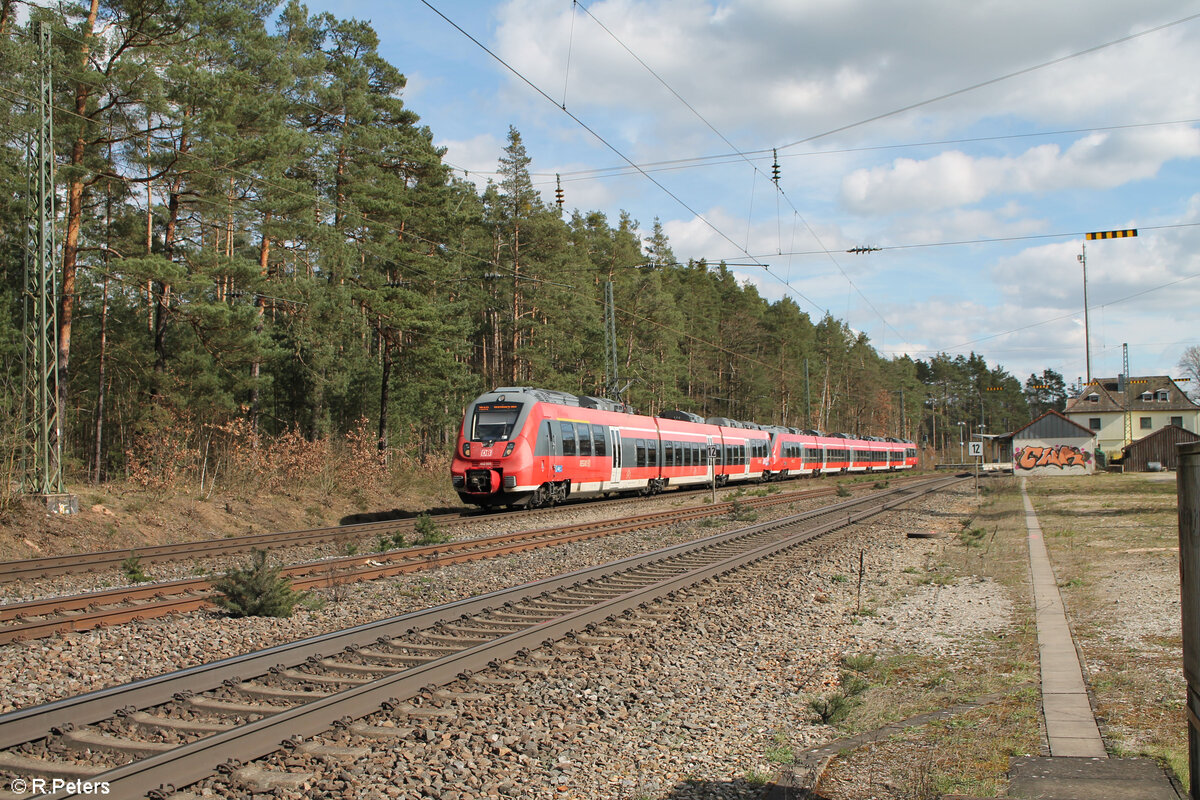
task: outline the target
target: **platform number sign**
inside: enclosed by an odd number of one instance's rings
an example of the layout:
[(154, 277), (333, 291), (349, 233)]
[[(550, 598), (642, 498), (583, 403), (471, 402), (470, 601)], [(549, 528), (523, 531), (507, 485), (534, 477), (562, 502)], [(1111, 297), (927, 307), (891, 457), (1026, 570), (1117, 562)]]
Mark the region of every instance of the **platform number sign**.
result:
[(983, 458), (983, 442), (979, 441), (973, 441), (968, 443), (968, 455), (972, 458)]

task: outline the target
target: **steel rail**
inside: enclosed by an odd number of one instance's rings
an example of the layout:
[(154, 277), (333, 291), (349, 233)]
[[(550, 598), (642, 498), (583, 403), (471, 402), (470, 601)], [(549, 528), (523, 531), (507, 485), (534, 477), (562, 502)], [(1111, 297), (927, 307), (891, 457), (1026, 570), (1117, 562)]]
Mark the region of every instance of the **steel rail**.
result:
[[(136, 557), (147, 564), (235, 554), (252, 550), (309, 545), (367, 535), (410, 530), (416, 523), (416, 516), (401, 518), (281, 532), (270, 532), (192, 542), (145, 546), (6, 561), (0, 561), (0, 584), (31, 578), (90, 572), (120, 567), (127, 558)], [(509, 518), (545, 514), (552, 509), (486, 513), (455, 512), (430, 516), (436, 522), (470, 524), (481, 519), (499, 516)], [(880, 477), (892, 480), (911, 480), (920, 478), (915, 476), (879, 473)], [(619, 498), (605, 502), (618, 504), (638, 501), (646, 498)], [(826, 488), (809, 491), (831, 491)]]
[[(368, 683), (346, 689), (260, 719), (94, 776), (91, 781), (105, 783), (117, 796), (167, 798), (179, 787), (187, 786), (211, 774), (222, 764), (261, 757), (354, 719), (365, 717), (388, 705), (393, 706), (431, 686), (439, 686), (539, 646), (550, 643), (707, 580), (731, 572), (806, 543), (833, 530), (850, 525), (962, 478), (931, 482), (920, 492), (903, 492), (908, 496), (888, 498), (876, 495), (855, 504), (870, 506), (856, 515), (851, 509), (826, 508), (821, 515), (836, 517), (823, 524), (624, 593), (579, 610), (462, 650)], [(804, 521), (792, 517), (749, 527), (736, 538), (745, 538), (765, 530), (792, 527)], [(842, 520), (839, 510), (849, 511)]]
[[(130, 707), (137, 709), (153, 707), (172, 700), (179, 691), (207, 691), (229, 681), (240, 681), (242, 677), (267, 674), (274, 666), (293, 667), (353, 649), (473, 615), (571, 586), (578, 586), (609, 573), (699, 552), (786, 523), (775, 520), (703, 539), (678, 544), (647, 553), (438, 606), (225, 659), (0, 715), (0, 749), (43, 738), (49, 731), (97, 722)], [(795, 522), (829, 513), (853, 517), (854, 507), (876, 502), (882, 494), (911, 495), (911, 489), (897, 489), (797, 514), (785, 519)], [(948, 484), (952, 479), (943, 478), (929, 482), (929, 492)]]
[[(398, 575), (453, 564), (507, 555), (706, 516), (715, 516), (734, 509), (734, 500), (714, 505), (669, 510), (618, 520), (586, 523), (462, 540), (366, 555), (332, 558), (285, 567), (280, 574), (290, 577), (296, 589), (313, 589)], [(76, 632), (212, 607), (213, 584), (208, 579), (194, 578), (32, 600), (0, 605), (0, 622), (12, 623), (0, 628), (0, 644), (49, 636), (59, 632)], [(833, 488), (824, 488), (736, 501), (744, 507), (759, 508), (834, 494)]]

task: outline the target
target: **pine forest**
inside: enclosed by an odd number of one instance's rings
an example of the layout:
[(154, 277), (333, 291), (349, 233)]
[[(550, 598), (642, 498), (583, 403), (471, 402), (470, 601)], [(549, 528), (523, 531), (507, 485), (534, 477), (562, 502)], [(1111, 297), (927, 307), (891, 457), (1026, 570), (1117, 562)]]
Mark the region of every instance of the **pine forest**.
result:
[(628, 402), (643, 414), (678, 408), (706, 415), (856, 434), (902, 436), (935, 448), (958, 444), (961, 421), (993, 433), (1012, 430), (1047, 408), (1062, 406), (1062, 379), (1049, 371), (1023, 383), (978, 355), (886, 358), (862, 335), (828, 313), (816, 320), (788, 298), (770, 302), (722, 263), (678, 262), (659, 222), (558, 207), (536, 191), (520, 131), (509, 129), (495, 179), (482, 190), (445, 165), (433, 131), (401, 99), (407, 65), (386, 63), (370, 24), (253, 0), (93, 0), (43, 9), (0, 0), (1, 93), (0, 293), (7, 313), (0, 315), (0, 422), (7, 493), (17, 484), (22, 447), (23, 286), (30, 235), (30, 143), (38, 128), (38, 23), (49, 23), (52, 40), (58, 306), (58, 366), (64, 471), (72, 484), (182, 475), (220, 480), (219, 464), (235, 450), (283, 452), (291, 442), (348, 442), (394, 469), (428, 469), (445, 475), (463, 406), (496, 385), (530, 385), (592, 395), (604, 393), (604, 284), (613, 283), (618, 365)]

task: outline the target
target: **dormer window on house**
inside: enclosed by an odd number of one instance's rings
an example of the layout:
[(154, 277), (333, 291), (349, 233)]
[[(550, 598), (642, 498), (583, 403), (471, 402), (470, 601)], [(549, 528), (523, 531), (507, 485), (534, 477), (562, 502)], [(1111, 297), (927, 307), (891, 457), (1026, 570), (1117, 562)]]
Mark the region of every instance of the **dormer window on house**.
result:
[(1148, 391), (1139, 395), (1139, 400), (1144, 402), (1148, 402), (1153, 399), (1153, 395)]
[(1096, 393), (1092, 393), (1088, 395), (1086, 399), (1090, 402), (1095, 403), (1099, 403), (1099, 395)]
[(1157, 401), (1162, 402), (1168, 402), (1169, 398), (1169, 394), (1167, 390), (1158, 390), (1156, 396)]

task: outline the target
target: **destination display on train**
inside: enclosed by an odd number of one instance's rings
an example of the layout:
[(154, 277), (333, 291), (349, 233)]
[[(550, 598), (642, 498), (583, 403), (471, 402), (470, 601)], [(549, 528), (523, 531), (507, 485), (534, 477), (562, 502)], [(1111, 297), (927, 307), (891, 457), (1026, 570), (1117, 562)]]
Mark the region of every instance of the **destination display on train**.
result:
[(521, 403), (481, 403), (475, 409), (480, 412), (516, 411), (520, 409)]

